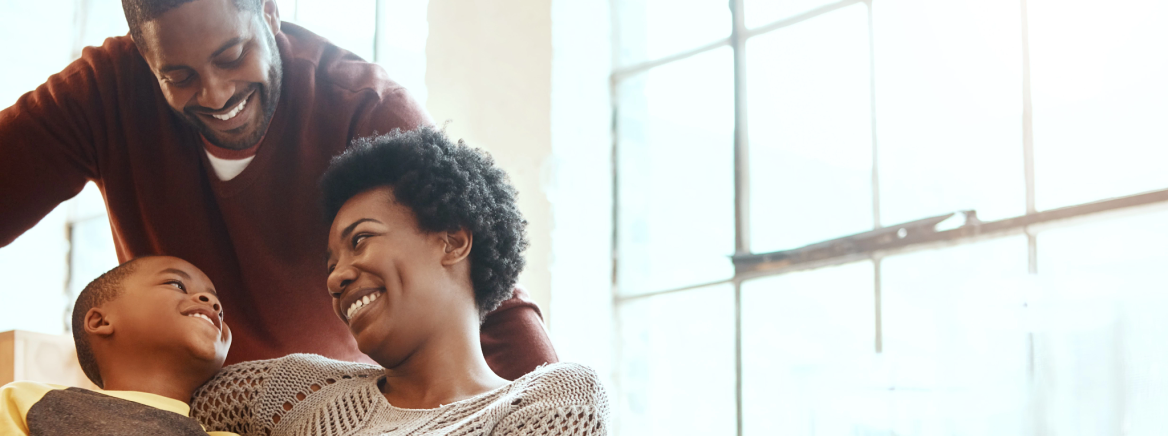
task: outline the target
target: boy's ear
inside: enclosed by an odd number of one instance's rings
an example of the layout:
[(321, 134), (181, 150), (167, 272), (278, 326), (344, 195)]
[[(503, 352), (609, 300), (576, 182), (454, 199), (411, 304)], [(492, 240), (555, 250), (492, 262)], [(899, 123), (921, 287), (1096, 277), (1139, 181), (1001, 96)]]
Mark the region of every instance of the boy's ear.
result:
[(444, 254), (442, 261), (442, 265), (447, 266), (454, 265), (469, 256), (473, 243), (473, 235), (465, 229), (460, 229), (453, 232), (447, 232), (442, 235), (445, 243)]
[(114, 331), (114, 327), (109, 321), (106, 311), (101, 308), (91, 308), (86, 314), (83, 320), (85, 333), (101, 336), (107, 336), (112, 335)]

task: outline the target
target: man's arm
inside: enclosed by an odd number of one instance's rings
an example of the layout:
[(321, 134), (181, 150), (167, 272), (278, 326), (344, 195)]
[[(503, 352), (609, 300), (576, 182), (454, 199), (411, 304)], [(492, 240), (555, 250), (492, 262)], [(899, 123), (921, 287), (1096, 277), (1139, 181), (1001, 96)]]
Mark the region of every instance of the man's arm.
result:
[(558, 362), (558, 358), (543, 324), (542, 316), (538, 307), (530, 298), (526, 291), (517, 286), (511, 299), (505, 301), (493, 311), (487, 314), (480, 331), (483, 353), (491, 369), (499, 376), (509, 380), (514, 380), (534, 370), (539, 365)]
[(78, 194), (87, 181), (97, 178), (93, 123), (101, 120), (102, 107), (98, 94), (92, 60), (95, 49), (86, 49), (87, 56), (76, 61), (33, 91), (24, 95), (12, 106), (0, 112), (0, 211), (0, 246), (6, 246), (35, 224), (61, 202)]

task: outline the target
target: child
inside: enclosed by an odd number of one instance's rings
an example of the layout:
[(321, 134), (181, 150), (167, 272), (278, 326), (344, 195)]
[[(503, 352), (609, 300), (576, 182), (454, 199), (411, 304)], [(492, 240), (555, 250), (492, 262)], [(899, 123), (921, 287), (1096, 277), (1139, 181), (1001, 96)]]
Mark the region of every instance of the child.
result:
[[(0, 435), (70, 434), (103, 435), (207, 435), (202, 427), (188, 415), (191, 393), (221, 368), (231, 343), (231, 331), (224, 322), (222, 309), (211, 281), (201, 270), (186, 261), (173, 257), (155, 256), (135, 259), (113, 269), (88, 284), (78, 297), (72, 316), (72, 330), (80, 363), (87, 377), (103, 389), (96, 391), (27, 381), (13, 382), (0, 389)], [(217, 436), (235, 434), (214, 432)]]

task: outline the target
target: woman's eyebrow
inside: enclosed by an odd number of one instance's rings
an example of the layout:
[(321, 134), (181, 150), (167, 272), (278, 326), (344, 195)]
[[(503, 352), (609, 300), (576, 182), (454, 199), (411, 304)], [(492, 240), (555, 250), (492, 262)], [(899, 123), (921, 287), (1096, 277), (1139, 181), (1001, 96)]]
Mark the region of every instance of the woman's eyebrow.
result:
[(379, 221), (375, 219), (371, 218), (362, 218), (348, 225), (341, 233), (341, 239), (347, 239), (354, 229), (358, 225), (364, 222), (375, 222), (380, 224), (384, 224)]
[[(343, 229), (340, 236), (340, 239), (347, 239), (350, 234), (352, 233), (356, 226), (364, 222), (373, 222), (381, 224), (385, 224), (380, 221), (372, 218), (362, 218), (350, 224)], [(331, 250), (326, 250), (324, 258), (325, 262), (327, 263), (332, 259), (333, 255), (332, 251)]]

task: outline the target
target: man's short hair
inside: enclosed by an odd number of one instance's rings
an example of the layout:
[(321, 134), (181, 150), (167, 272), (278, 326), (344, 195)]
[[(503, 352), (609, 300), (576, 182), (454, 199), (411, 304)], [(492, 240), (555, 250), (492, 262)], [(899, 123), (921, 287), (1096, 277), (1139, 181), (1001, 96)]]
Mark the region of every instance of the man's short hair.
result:
[(79, 362), (86, 376), (98, 387), (104, 387), (97, 362), (84, 325), (86, 315), (91, 308), (100, 307), (107, 303), (116, 299), (122, 290), (122, 281), (136, 270), (136, 262), (145, 257), (140, 257), (122, 264), (108, 271), (92, 281), (82, 290), (77, 299), (72, 312), (72, 332)]
[[(197, 0), (122, 0), (122, 5), (131, 36), (140, 49), (143, 49), (143, 36), (141, 32), (142, 24), (156, 19), (163, 14), (179, 6)], [(262, 10), (263, 0), (234, 0), (235, 5), (239, 11), (258, 13)]]
[(344, 203), (360, 193), (383, 186), (390, 186), (397, 202), (411, 209), (421, 230), (429, 232), (449, 232), (465, 229), (474, 236), (469, 258), (471, 278), (480, 319), (512, 296), (512, 289), (526, 262), (522, 254), (527, 246), (525, 231), (526, 223), (516, 204), (516, 191), (510, 184), (506, 174), (486, 152), (471, 148), (460, 141), (454, 144), (441, 132), (432, 127), (423, 127), (416, 130), (358, 139), (343, 153), (333, 159), (321, 180), (326, 221), (331, 223)]

